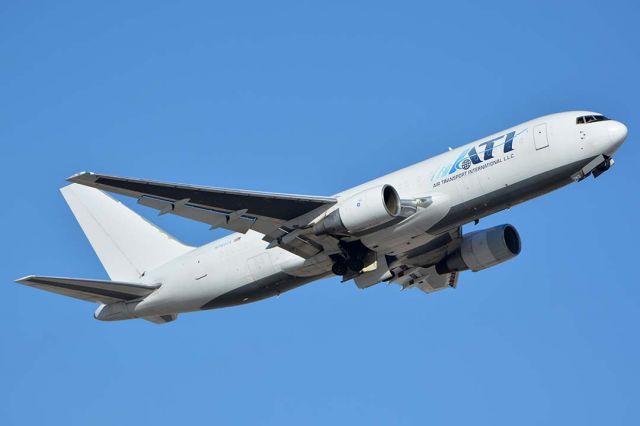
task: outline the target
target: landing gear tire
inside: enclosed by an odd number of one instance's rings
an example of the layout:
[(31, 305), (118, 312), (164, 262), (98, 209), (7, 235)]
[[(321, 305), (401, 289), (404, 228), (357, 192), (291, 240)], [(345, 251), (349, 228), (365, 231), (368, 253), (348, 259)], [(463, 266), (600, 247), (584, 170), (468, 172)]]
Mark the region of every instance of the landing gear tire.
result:
[(335, 275), (340, 276), (344, 276), (347, 272), (347, 265), (343, 262), (337, 262), (333, 264), (332, 269), (332, 273)]
[(354, 272), (360, 272), (364, 267), (364, 263), (361, 259), (353, 258), (352, 258), (347, 261), (347, 265), (350, 270)]

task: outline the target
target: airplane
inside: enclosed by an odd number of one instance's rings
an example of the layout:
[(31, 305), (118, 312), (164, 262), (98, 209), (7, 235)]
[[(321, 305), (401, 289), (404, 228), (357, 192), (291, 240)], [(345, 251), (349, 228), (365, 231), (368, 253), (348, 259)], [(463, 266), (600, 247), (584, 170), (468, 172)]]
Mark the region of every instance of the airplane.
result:
[[(182, 313), (240, 305), (261, 300), (329, 276), (341, 276), (343, 281), (353, 280), (358, 288), (367, 288), (382, 282), (399, 284), (403, 288), (417, 288), (427, 293), (456, 287), (461, 271), (477, 272), (509, 260), (521, 252), (521, 239), (514, 225), (506, 224), (463, 234), (462, 226), (590, 176), (597, 177), (614, 165), (613, 155), (626, 139), (627, 126), (593, 111), (572, 111), (543, 116), (499, 132), (331, 196), (307, 196), (228, 189), (127, 178), (88, 172), (74, 174), (61, 192), (111, 280), (83, 279), (30, 275), (15, 282), (99, 304), (93, 317), (106, 321), (140, 318), (159, 324), (173, 321)], [(138, 204), (157, 210), (160, 215), (172, 214), (234, 232), (200, 247), (185, 245), (102, 191), (136, 198)]]

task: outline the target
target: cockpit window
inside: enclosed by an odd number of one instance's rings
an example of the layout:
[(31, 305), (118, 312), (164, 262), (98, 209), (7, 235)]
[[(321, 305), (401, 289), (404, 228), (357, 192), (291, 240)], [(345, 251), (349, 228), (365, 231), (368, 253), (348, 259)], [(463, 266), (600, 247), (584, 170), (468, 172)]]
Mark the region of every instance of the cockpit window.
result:
[(582, 116), (577, 118), (576, 120), (576, 124), (584, 124), (596, 122), (600, 121), (604, 121), (611, 120), (603, 115), (585, 115), (587, 116)]

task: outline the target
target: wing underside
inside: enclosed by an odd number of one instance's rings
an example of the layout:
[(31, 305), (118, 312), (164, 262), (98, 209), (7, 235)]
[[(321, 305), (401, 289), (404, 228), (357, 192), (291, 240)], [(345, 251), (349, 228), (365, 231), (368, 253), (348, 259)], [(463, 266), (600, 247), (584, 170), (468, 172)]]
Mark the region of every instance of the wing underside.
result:
[(430, 293), (448, 288), (456, 288), (459, 274), (460, 273), (454, 272), (441, 275), (435, 271), (435, 267), (432, 266), (427, 268), (411, 268), (407, 270), (400, 276), (391, 281), (400, 285), (403, 289), (410, 288), (418, 288), (426, 293)]
[(322, 207), (328, 208), (336, 202), (335, 198), (248, 191), (173, 183), (136, 179), (83, 172), (68, 178), (69, 181), (136, 198), (147, 197), (210, 210), (226, 214), (237, 212), (243, 217), (248, 218), (267, 219), (273, 222), (283, 223), (291, 220)]
[(330, 252), (335, 246), (336, 242), (332, 237), (303, 235), (298, 230), (337, 202), (336, 198), (248, 191), (152, 181), (83, 172), (67, 178), (68, 181), (135, 198), (139, 204), (158, 210), (160, 214), (172, 214), (208, 224), (212, 229), (217, 227), (244, 233), (250, 229), (264, 234), (264, 240), (305, 258), (309, 258), (328, 248)]
[(439, 260), (459, 247), (462, 231), (459, 227), (439, 236), (429, 243), (405, 253), (391, 265), (391, 268), (393, 276), (390, 281), (400, 285), (403, 289), (410, 288), (418, 288), (425, 292), (430, 293), (448, 288), (456, 288), (459, 276), (459, 272), (455, 272), (444, 274), (438, 274), (435, 269), (435, 263)]

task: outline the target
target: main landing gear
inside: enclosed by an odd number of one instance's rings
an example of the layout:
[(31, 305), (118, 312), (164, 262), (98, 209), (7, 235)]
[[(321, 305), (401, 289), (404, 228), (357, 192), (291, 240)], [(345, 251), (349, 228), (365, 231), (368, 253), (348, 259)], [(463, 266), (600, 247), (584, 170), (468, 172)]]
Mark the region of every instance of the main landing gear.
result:
[(338, 254), (331, 256), (333, 261), (332, 272), (336, 275), (343, 276), (349, 273), (359, 273), (365, 266), (365, 259), (372, 252), (358, 240), (357, 241), (347, 242), (340, 242), (339, 244), (343, 251), (342, 255)]
[(336, 275), (342, 276), (346, 275), (349, 271), (357, 273), (361, 271), (364, 267), (364, 261), (360, 259), (356, 258), (345, 258), (341, 256), (336, 256), (332, 268), (332, 272)]

